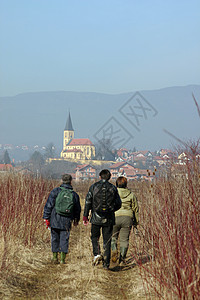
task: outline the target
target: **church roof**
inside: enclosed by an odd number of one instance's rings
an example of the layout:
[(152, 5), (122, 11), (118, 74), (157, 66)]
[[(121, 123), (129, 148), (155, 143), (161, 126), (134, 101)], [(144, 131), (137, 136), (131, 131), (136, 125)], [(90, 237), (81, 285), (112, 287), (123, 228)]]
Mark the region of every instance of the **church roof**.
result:
[(78, 139), (73, 139), (69, 141), (68, 145), (72, 146), (72, 145), (76, 146), (81, 145), (88, 145), (93, 146), (93, 143), (89, 140), (91, 139), (85, 138), (82, 138)]
[(70, 111), (68, 117), (65, 128), (65, 130), (74, 131), (72, 124), (70, 113)]

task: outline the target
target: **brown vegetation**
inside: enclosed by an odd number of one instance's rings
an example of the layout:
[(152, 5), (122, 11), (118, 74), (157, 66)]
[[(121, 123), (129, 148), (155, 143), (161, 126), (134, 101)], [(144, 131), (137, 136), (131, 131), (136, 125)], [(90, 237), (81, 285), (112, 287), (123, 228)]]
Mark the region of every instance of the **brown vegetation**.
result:
[[(199, 159), (195, 159), (186, 164), (183, 176), (166, 178), (158, 178), (154, 183), (140, 182), (133, 182), (129, 186), (138, 195), (140, 210), (139, 236), (131, 231), (130, 247), (127, 259), (128, 265), (121, 268), (117, 265), (111, 265), (111, 271), (104, 271), (101, 266), (91, 267), (92, 253), (90, 238), (90, 228), (86, 228), (80, 223), (77, 228), (72, 228), (70, 239), (70, 251), (67, 257), (67, 264), (63, 266), (50, 264), (51, 253), (50, 248), (50, 232), (45, 228), (42, 218), (43, 208), (49, 193), (52, 188), (59, 185), (59, 182), (12, 174), (8, 175), (1, 175), (0, 180), (0, 269), (1, 276), (0, 283), (0, 299), (83, 299), (87, 298), (94, 299), (143, 299), (155, 296), (166, 299), (200, 299), (200, 272), (199, 268), (200, 250), (199, 212), (200, 208), (200, 191), (199, 187), (200, 179)], [(91, 182), (74, 183), (74, 188), (80, 195), (83, 208), (84, 198), (91, 183)]]
[[(178, 298), (179, 299), (200, 299), (200, 226), (200, 161), (196, 151), (194, 156), (194, 147), (190, 148), (186, 150), (188, 159), (182, 169), (182, 173), (178, 172), (178, 176), (169, 176), (158, 179), (152, 183), (140, 186), (139, 190), (141, 202), (141, 207), (140, 216), (141, 220), (140, 225), (140, 234), (141, 236), (139, 250), (143, 248), (147, 255), (150, 255), (151, 259), (148, 264), (141, 264), (140, 268), (142, 277), (147, 283), (149, 287), (153, 288), (159, 298), (170, 299)], [(137, 249), (135, 244), (134, 251), (137, 260)]]

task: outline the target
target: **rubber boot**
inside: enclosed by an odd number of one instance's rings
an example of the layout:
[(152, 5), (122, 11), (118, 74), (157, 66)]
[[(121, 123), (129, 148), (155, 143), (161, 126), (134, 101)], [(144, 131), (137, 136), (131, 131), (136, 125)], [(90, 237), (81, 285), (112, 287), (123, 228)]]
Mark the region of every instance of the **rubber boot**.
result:
[(53, 252), (52, 262), (55, 264), (58, 264), (58, 253), (57, 252)]
[(116, 263), (118, 258), (117, 244), (115, 240), (116, 239), (112, 239), (111, 244), (111, 259), (113, 263)]
[(60, 259), (60, 264), (65, 264), (66, 253), (62, 252), (61, 252), (60, 256), (61, 260)]
[(125, 260), (128, 248), (122, 247), (120, 247), (120, 251), (119, 264), (121, 265), (125, 265), (126, 264)]

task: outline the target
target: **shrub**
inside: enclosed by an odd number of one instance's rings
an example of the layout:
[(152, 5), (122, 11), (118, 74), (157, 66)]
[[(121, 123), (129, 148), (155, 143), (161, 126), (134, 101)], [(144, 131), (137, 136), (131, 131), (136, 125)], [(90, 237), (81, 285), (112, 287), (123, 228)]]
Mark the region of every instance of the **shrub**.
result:
[(199, 226), (200, 222), (200, 190), (199, 186), (200, 180), (200, 165), (197, 156), (192, 157), (182, 167), (182, 172), (176, 176), (172, 174), (168, 177), (159, 178), (153, 183), (146, 183), (141, 186), (139, 190), (140, 206), (140, 230), (141, 236), (139, 248), (147, 255), (151, 257), (151, 261), (147, 264), (142, 264), (137, 251), (136, 254), (141, 270), (141, 274), (144, 279), (156, 292), (159, 297), (169, 298), (192, 299), (200, 299), (200, 230)]
[(22, 245), (30, 247), (36, 245), (39, 241), (44, 239), (43, 234), (45, 230), (41, 230), (44, 226), (42, 218), (44, 205), (51, 189), (55, 186), (55, 182), (41, 179), (43, 178), (38, 179), (27, 176), (12, 173), (10, 174), (1, 175), (0, 180), (0, 212), (1, 210), (0, 219), (0, 236), (4, 243), (3, 257), (1, 267), (2, 271), (6, 266), (6, 262), (8, 254), (8, 241), (12, 240), (16, 242), (19, 241)]

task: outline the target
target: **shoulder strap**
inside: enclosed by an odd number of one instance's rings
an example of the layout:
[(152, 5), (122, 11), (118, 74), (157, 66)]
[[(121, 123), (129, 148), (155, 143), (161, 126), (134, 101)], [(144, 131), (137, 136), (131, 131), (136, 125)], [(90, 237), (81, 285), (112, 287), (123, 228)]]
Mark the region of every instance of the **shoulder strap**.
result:
[(63, 187), (60, 186), (60, 189), (64, 191), (65, 190), (66, 191), (67, 190), (71, 192), (73, 192), (73, 189), (70, 189)]

